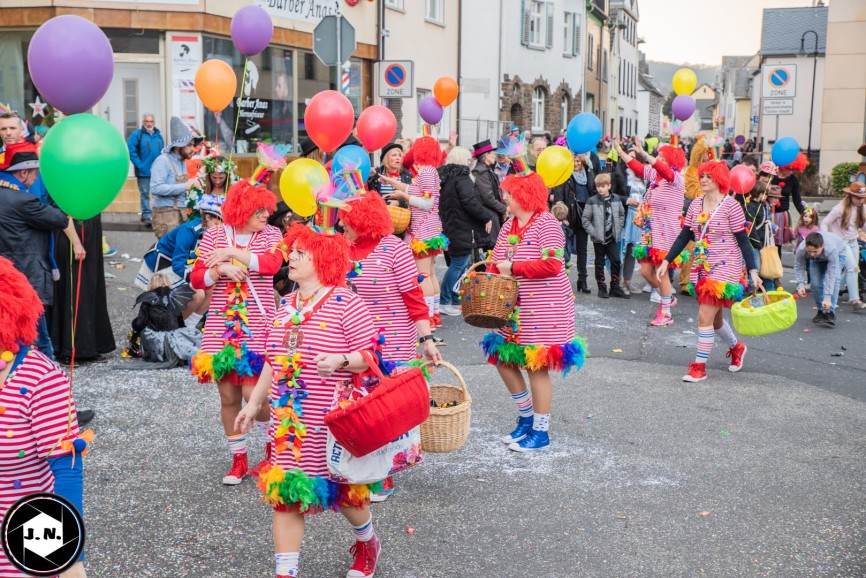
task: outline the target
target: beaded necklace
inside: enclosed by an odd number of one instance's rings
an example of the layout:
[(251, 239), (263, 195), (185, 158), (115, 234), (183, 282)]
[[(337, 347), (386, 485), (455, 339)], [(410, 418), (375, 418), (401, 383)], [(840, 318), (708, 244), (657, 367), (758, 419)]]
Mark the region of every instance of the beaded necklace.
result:
[(506, 250), (507, 259), (511, 261), (515, 253), (515, 247), (521, 243), (524, 235), (540, 214), (540, 212), (534, 212), (523, 227), (519, 225), (517, 217), (513, 218), (507, 239), (510, 246)]

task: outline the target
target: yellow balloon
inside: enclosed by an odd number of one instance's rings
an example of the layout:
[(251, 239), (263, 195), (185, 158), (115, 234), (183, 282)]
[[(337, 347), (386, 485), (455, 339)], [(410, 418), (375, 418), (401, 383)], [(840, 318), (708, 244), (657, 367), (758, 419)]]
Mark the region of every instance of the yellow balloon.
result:
[(282, 198), (293, 212), (305, 218), (312, 215), (317, 211), (315, 191), (327, 184), (329, 179), (326, 169), (316, 160), (301, 158), (292, 162), (284, 169), (280, 178), (280, 190)]
[(574, 158), (572, 153), (565, 147), (554, 145), (543, 150), (538, 157), (536, 165), (536, 171), (542, 178), (545, 184), (548, 188), (552, 188), (563, 183), (572, 175), (574, 166)]
[(677, 95), (691, 95), (697, 86), (697, 77), (694, 71), (688, 68), (680, 68), (675, 73), (672, 79), (672, 85), (674, 90)]

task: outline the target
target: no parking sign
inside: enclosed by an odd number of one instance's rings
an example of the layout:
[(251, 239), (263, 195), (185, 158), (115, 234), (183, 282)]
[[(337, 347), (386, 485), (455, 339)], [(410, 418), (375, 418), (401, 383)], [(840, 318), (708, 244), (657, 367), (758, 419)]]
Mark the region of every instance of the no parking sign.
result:
[(413, 97), (413, 88), (414, 84), (413, 73), (413, 61), (381, 61), (379, 64), (379, 96), (390, 98), (409, 98)]

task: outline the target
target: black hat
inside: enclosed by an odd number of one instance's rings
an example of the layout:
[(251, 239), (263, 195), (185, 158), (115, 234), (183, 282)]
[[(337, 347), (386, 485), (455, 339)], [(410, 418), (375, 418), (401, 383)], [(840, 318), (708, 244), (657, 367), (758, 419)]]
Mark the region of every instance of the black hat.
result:
[(488, 139), (473, 145), (472, 157), (475, 158), (485, 153), (495, 151), (489, 139)]
[(393, 142), (385, 145), (381, 150), (381, 157), (383, 158), (387, 155), (389, 151), (393, 149), (398, 148), (402, 151), (402, 145), (397, 143)]
[(318, 147), (311, 138), (308, 137), (301, 140), (299, 147), (301, 157), (306, 157), (316, 150), (318, 149)]

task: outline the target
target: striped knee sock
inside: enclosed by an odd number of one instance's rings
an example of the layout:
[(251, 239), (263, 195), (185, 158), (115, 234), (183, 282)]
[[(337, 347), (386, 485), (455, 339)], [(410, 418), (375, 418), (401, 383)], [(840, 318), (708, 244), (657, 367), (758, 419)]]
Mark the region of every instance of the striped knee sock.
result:
[(727, 322), (728, 321), (723, 320), (722, 327), (716, 330), (722, 340), (724, 341), (726, 340), (730, 349), (736, 346), (738, 342), (738, 340), (733, 331), (731, 327)]
[(533, 402), (528, 389), (525, 389), (524, 391), (518, 394), (511, 394), (512, 399), (515, 401), (519, 415), (519, 416), (524, 418), (533, 416)]
[(434, 300), (433, 296), (425, 296), (424, 299), (426, 304), (428, 308), (429, 317), (433, 317), (435, 313), (434, 312)]
[(365, 542), (371, 540), (374, 535), (373, 525), (371, 516), (369, 520), (360, 526), (352, 526), (354, 535), (358, 541)]
[(269, 440), (269, 432), (270, 420), (262, 421), (256, 420), (256, 425), (258, 430), (264, 438)]
[(440, 294), (436, 294), (433, 296), (434, 304), (434, 315), (440, 314)]
[(672, 298), (670, 294), (668, 295), (661, 295), (661, 303), (662, 311), (663, 315), (667, 315), (667, 316), (671, 315), (671, 310), (670, 312), (671, 306)]
[(549, 428), (550, 415), (549, 413), (545, 414), (534, 413), (533, 425), (532, 430), (538, 431), (547, 432)]
[(695, 363), (706, 363), (709, 357), (713, 344), (715, 335), (713, 326), (711, 325), (707, 327), (698, 327), (698, 338), (697, 351)]
[(247, 454), (247, 434), (241, 434), (233, 436), (227, 436), (227, 440), (229, 448), (231, 454)]
[(285, 553), (275, 553), (276, 571), (276, 575), (279, 576), (298, 577), (299, 556), (299, 552), (289, 552)]

